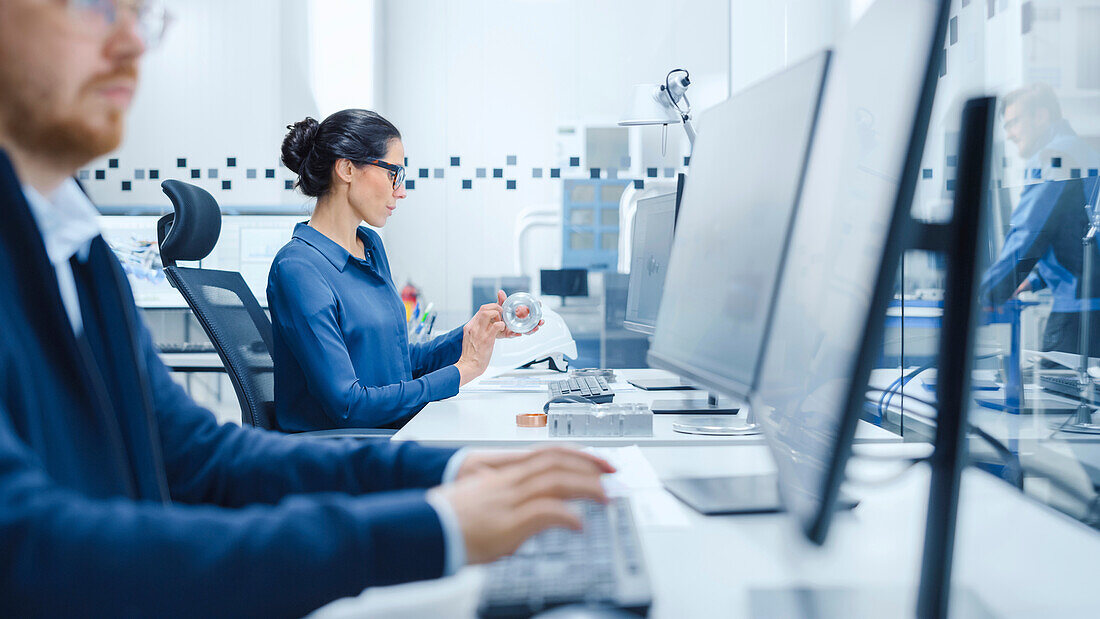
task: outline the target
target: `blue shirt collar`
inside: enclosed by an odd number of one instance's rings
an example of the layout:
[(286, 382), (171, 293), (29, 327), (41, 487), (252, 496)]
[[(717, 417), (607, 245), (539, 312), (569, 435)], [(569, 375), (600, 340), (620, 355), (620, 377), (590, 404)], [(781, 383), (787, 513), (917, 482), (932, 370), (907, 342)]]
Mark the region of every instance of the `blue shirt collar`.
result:
[(371, 252), (373, 244), (365, 229), (361, 227), (357, 230), (357, 235), (365, 245), (367, 261), (360, 261), (340, 245), (319, 231), (309, 226), (307, 222), (300, 222), (295, 227), (292, 237), (301, 240), (315, 249), (331, 263), (338, 271), (343, 272), (350, 259), (361, 262), (371, 266)]

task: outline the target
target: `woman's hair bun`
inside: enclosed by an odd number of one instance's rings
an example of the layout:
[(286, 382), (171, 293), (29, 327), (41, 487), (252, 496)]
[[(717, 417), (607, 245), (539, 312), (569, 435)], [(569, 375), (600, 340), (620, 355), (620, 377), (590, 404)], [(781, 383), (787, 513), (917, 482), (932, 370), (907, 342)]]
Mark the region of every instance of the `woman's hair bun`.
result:
[(313, 148), (320, 125), (318, 121), (311, 117), (287, 126), (288, 132), (283, 141), (281, 150), (283, 163), (288, 169), (297, 174), (301, 174), (303, 163)]

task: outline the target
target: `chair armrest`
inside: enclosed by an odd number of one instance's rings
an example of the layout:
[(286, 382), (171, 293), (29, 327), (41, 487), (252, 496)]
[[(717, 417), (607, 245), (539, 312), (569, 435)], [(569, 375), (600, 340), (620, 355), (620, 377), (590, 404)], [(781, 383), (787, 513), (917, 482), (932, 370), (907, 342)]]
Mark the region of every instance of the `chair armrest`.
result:
[(398, 431), (391, 429), (354, 428), (348, 429), (335, 429), (312, 431), (288, 434), (289, 437), (308, 439), (314, 438), (390, 438)]

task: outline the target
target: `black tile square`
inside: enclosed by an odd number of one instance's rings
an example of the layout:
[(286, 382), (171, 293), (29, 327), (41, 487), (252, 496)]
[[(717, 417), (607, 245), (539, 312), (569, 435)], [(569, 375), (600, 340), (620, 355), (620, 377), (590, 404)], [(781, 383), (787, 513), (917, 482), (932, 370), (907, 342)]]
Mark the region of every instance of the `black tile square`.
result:
[(150, 169), (148, 172), (148, 178), (151, 180), (158, 180), (159, 178), (159, 170), (157, 169)]
[(234, 157), (228, 157), (226, 161), (227, 168), (228, 167), (236, 167), (237, 165), (237, 159)]
[(560, 178), (561, 174), (561, 172), (560, 168), (551, 168), (550, 171), (550, 177), (553, 178)]
[(115, 169), (119, 168), (119, 161), (117, 158), (113, 158), (108, 160), (108, 168)]
[(651, 168), (647, 168), (647, 177), (650, 178), (657, 178), (658, 176), (658, 168), (654, 167), (649, 167)]
[(286, 190), (293, 190), (294, 188), (294, 181), (290, 180), (285, 180), (284, 186)]
[(450, 157), (450, 166), (452, 167), (456, 167), (460, 166), (460, 157), (455, 156), (451, 156), (453, 157)]
[(634, 179), (633, 184), (634, 188), (639, 190), (644, 189), (644, 180), (640, 179)]
[(1052, 157), (1051, 162), (1052, 167), (1055, 168), (1061, 168), (1062, 166), (1062, 158), (1060, 157)]
[(187, 162), (186, 158), (177, 158), (177, 167), (180, 168), (186, 168), (187, 166)]
[(590, 168), (589, 173), (590, 171), (590, 178), (593, 179), (599, 179), (600, 177), (600, 168)]
[(197, 179), (201, 178), (201, 170), (197, 169), (192, 169), (190, 172), (190, 177), (193, 179)]
[(511, 190), (515, 190), (517, 186), (517, 181), (515, 180), (510, 179), (506, 181), (506, 189)]
[(404, 157), (403, 162), (403, 166), (408, 166), (408, 158), (406, 157)]
[(683, 159), (683, 164), (685, 167), (690, 165), (690, 156), (684, 156)]
[(95, 179), (98, 180), (105, 180), (105, 170), (101, 169), (95, 171)]
[(463, 179), (461, 185), (464, 190), (472, 189), (472, 180), (470, 179)]
[(222, 191), (223, 190), (230, 190), (231, 188), (231, 181), (229, 180), (223, 180), (221, 184)]
[(1073, 179), (1077, 179), (1081, 178), (1082, 174), (1081, 173), (1081, 169), (1077, 168), (1072, 168), (1070, 171), (1070, 177)]
[(424, 179), (429, 178), (430, 172), (428, 168), (419, 168), (418, 172), (419, 178), (420, 178)]
[(931, 179), (933, 176), (933, 170), (927, 168), (922, 170), (922, 178), (925, 179)]
[(415, 188), (415, 180), (411, 179), (406, 179), (405, 184), (405, 189), (408, 190), (414, 190)]
[(501, 168), (494, 168), (493, 171), (493, 178), (503, 178), (503, 169)]
[(132, 185), (131, 181), (122, 181), (121, 186), (121, 190), (124, 191), (131, 191), (132, 187)]
[(570, 157), (569, 166), (572, 167), (579, 167), (580, 163), (580, 158), (578, 157)]
[(267, 178), (271, 179), (275, 178), (275, 169), (274, 169), (268, 168), (270, 169), (265, 169), (265, 178)]
[(952, 180), (947, 180), (946, 183), (946, 190), (950, 191), (954, 191), (956, 182), (953, 178)]

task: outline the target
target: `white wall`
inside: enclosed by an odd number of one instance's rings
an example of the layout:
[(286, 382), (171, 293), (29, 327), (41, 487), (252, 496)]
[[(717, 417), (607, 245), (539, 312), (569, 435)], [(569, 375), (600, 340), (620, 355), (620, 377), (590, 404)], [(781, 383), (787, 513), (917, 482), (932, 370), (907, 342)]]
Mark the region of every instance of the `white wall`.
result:
[[(442, 0), (382, 1), (378, 35), (382, 46), (377, 98), (379, 111), (400, 127), (416, 185), (386, 227), (387, 247), (398, 287), (409, 278), (444, 312), (440, 317), (456, 324), (469, 311), (472, 276), (513, 274), (512, 236), (517, 213), (530, 206), (560, 206), (562, 182), (549, 178), (549, 169), (567, 163), (569, 156), (582, 156), (582, 167), (562, 173), (587, 177), (583, 149), (571, 138), (559, 136), (559, 127), (614, 124), (620, 117), (634, 83), (658, 83), (672, 67), (687, 67), (694, 81), (688, 94), (698, 111), (725, 99), (728, 88), (729, 0), (692, 0), (684, 2), (608, 0), (604, 1), (474, 0), (459, 3)], [(560, 266), (560, 231), (535, 234), (533, 254), (541, 259), (533, 268)], [(668, 158), (650, 165), (679, 167), (683, 155), (678, 127), (672, 127)], [(444, 179), (415, 179), (420, 167), (444, 169)], [(660, 134), (660, 127), (637, 129), (651, 139)], [(504, 179), (492, 179), (492, 168), (504, 168)], [(477, 167), (488, 168), (488, 178), (475, 178)], [(532, 178), (532, 168), (544, 168), (544, 179)], [(458, 169), (448, 166), (451, 155), (461, 157)], [(473, 180), (472, 190), (460, 189), (463, 178)], [(516, 180), (516, 190), (505, 190), (505, 179)], [(505, 165), (509, 154), (517, 157), (516, 166)]]

